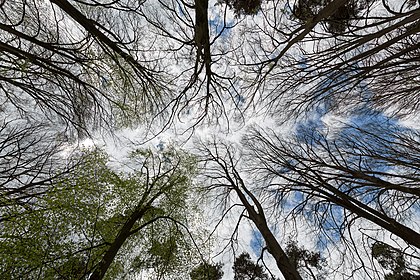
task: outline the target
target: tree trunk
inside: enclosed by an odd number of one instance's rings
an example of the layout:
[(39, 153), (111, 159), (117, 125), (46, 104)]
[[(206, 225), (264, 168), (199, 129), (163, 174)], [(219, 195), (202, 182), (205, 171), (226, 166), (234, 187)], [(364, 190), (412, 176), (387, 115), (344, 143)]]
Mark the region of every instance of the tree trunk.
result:
[(131, 231), (136, 221), (142, 218), (145, 213), (151, 208), (149, 207), (142, 207), (137, 209), (132, 213), (119, 232), (117, 236), (108, 249), (100, 262), (97, 267), (89, 278), (89, 280), (100, 280), (102, 279), (112, 263), (119, 250), (127, 239), (131, 235)]
[(259, 210), (259, 214), (249, 202), (238, 186), (232, 184), (234, 189), (247, 210), (250, 218), (252, 220), (264, 239), (266, 243), (268, 251), (274, 258), (279, 269), (285, 278), (287, 280), (303, 280), (299, 274), (296, 269), (290, 261), (288, 257), (269, 228), (263, 212), (261, 206), (253, 195), (247, 190), (243, 187), (248, 195), (250, 195), (253, 201), (256, 205)]

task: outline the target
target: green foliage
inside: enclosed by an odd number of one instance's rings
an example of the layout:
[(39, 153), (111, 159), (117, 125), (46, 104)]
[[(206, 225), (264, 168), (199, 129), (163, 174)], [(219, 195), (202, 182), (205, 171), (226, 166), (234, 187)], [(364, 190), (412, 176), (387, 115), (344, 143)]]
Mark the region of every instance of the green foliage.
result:
[(386, 244), (381, 242), (375, 242), (372, 247), (372, 256), (377, 260), (380, 265), (386, 269), (392, 270), (397, 272), (401, 272), (406, 266), (405, 260), (401, 251)]
[(399, 273), (395, 272), (391, 272), (393, 273), (386, 274), (384, 280), (416, 280), (420, 279), (420, 275), (419, 274), (415, 275), (411, 273), (407, 272), (401, 272)]
[(247, 15), (255, 15), (259, 12), (261, 8), (262, 0), (219, 0), (218, 4), (223, 3), (224, 3), (231, 9), (233, 9), (236, 16)]
[(249, 254), (244, 252), (235, 259), (233, 267), (234, 273), (234, 280), (268, 280), (270, 279), (268, 275), (264, 272), (264, 270), (262, 266), (253, 262), (252, 261)]
[(322, 258), (320, 252), (313, 252), (298, 246), (295, 241), (289, 240), (285, 248), (286, 253), (293, 265), (297, 268), (310, 266), (315, 268), (322, 269), (326, 264), (326, 259)]
[(85, 274), (86, 263), (86, 259), (79, 256), (71, 256), (64, 264), (59, 267), (58, 268), (56, 272), (58, 274), (63, 278), (78, 279), (82, 279)]
[(169, 237), (164, 238), (161, 240), (152, 239), (150, 243), (150, 247), (148, 251), (148, 256), (151, 261), (152, 267), (169, 267), (174, 264), (177, 260), (177, 253), (178, 247), (177, 240), (177, 236), (173, 234), (170, 234)]
[(140, 253), (135, 256), (130, 269), (135, 272), (148, 271), (152, 276), (148, 279), (161, 279), (168, 275), (172, 275), (170, 279), (186, 279), (189, 268), (188, 263), (191, 263), (191, 257), (196, 249), (179, 226), (179, 225), (163, 218), (156, 221), (148, 227), (143, 230), (136, 236), (131, 239), (137, 242), (142, 239), (141, 246), (131, 243), (138, 248)]
[(81, 152), (75, 160), (81, 162), (71, 174), (54, 183), (50, 191), (36, 198), (24, 208), (17, 205), (9, 209), (8, 219), (3, 222), (0, 237), (0, 279), (54, 279), (58, 277), (66, 279), (81, 279), (90, 273), (101, 259), (130, 215), (136, 208), (147, 207), (146, 213), (135, 224), (131, 238), (124, 244), (106, 275), (108, 279), (115, 279), (122, 273), (130, 272), (137, 273), (132, 267), (136, 267), (138, 252), (142, 252), (140, 259), (147, 259), (149, 266), (162, 275), (169, 273), (177, 266), (185, 266), (186, 258), (178, 256), (188, 250), (193, 250), (190, 240), (185, 237), (185, 231), (176, 223), (185, 223), (190, 209), (187, 199), (191, 190), (191, 178), (194, 174), (194, 160), (188, 155), (180, 151), (171, 150), (156, 154), (149, 150), (138, 150), (131, 155), (130, 162), (142, 163), (135, 165), (132, 173), (118, 173), (108, 167), (108, 155), (99, 150)]
[[(359, 13), (368, 6), (370, 0), (362, 1), (357, 1), (351, 0), (334, 11), (334, 13), (324, 21), (328, 27), (327, 29), (332, 33), (342, 33), (346, 30), (350, 20), (357, 18)], [(325, 1), (317, 0), (299, 0), (295, 2), (294, 9), (293, 13), (296, 18), (304, 22), (308, 21), (314, 17), (324, 8), (332, 1), (330, 0)]]
[(420, 278), (420, 275), (417, 270), (416, 274), (412, 274), (408, 265), (404, 257), (404, 253), (400, 250), (389, 245), (385, 243), (377, 241), (372, 246), (372, 255), (378, 262), (382, 267), (392, 272), (385, 275), (385, 280), (415, 280)]
[(221, 279), (224, 273), (223, 272), (221, 268), (222, 268), (222, 264), (220, 263), (214, 264), (214, 265), (207, 262), (203, 262), (198, 266), (191, 271), (190, 276), (191, 280), (217, 280)]
[[(72, 174), (54, 184), (50, 191), (34, 200), (31, 206), (22, 211), (17, 205), (15, 209), (14, 218), (6, 221), (1, 236), (0, 246), (1, 264), (1, 275), (11, 273), (16, 278), (22, 278), (31, 279), (37, 275), (46, 279), (53, 278), (53, 275), (62, 274), (67, 277), (86, 274), (94, 261), (98, 259), (106, 246), (100, 238), (110, 229), (105, 227), (98, 230), (97, 225), (103, 222), (106, 217), (106, 204), (111, 202), (115, 197), (105, 189), (114, 181), (117, 175), (106, 167), (107, 156), (99, 151), (83, 151), (81, 163)], [(96, 247), (92, 248), (94, 243)], [(15, 237), (11, 236), (12, 232)]]

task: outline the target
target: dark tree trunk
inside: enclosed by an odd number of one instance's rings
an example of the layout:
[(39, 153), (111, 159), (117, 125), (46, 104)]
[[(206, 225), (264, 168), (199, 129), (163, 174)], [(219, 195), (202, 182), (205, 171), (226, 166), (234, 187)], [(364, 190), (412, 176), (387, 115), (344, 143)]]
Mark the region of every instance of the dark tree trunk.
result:
[(102, 280), (105, 274), (109, 268), (118, 252), (126, 240), (130, 237), (132, 233), (131, 231), (136, 221), (137, 221), (143, 217), (145, 213), (149, 210), (149, 207), (140, 207), (134, 211), (125, 223), (119, 232), (117, 236), (108, 249), (100, 262), (97, 267), (89, 278), (89, 280)]

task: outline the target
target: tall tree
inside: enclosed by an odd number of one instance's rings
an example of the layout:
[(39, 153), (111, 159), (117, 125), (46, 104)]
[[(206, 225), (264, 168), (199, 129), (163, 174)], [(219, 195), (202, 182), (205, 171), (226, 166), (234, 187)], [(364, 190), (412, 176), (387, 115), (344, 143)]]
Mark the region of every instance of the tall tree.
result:
[(1, 278), (17, 277), (22, 278), (50, 278), (56, 275), (63, 278), (111, 279), (128, 273), (134, 275), (140, 271), (149, 273), (151, 278), (171, 274), (184, 264), (186, 269), (178, 272), (180, 276), (188, 271), (188, 259), (186, 251), (193, 255), (195, 250), (186, 223), (189, 206), (186, 201), (191, 184), (191, 176), (194, 171), (194, 160), (182, 152), (169, 151), (154, 154), (149, 150), (138, 150), (132, 154), (131, 160), (138, 163), (132, 173), (125, 175), (114, 172), (106, 165), (107, 161), (106, 155), (99, 151), (89, 152), (84, 156), (84, 162), (63, 180), (54, 183), (47, 193), (38, 197), (35, 203), (23, 210), (17, 207), (13, 208), (15, 214), (3, 222), (1, 238)]
[[(255, 59), (248, 60), (241, 67), (247, 74), (243, 79), (242, 87), (244, 96), (249, 100), (255, 101), (257, 108), (264, 108), (283, 120), (298, 117), (321, 104), (327, 104), (330, 112), (346, 112), (357, 109), (366, 102), (370, 102), (371, 106), (399, 115), (408, 115), (418, 110), (418, 85), (415, 81), (418, 70), (418, 35), (419, 3), (412, 1), (393, 2), (389, 1), (353, 1), (345, 0), (323, 1), (297, 1), (278, 2), (261, 9), (264, 20), (258, 39), (248, 35), (241, 44), (246, 49), (250, 48)], [(249, 67), (254, 67), (255, 71), (251, 71)]]
[(221, 268), (222, 268), (222, 264), (218, 263), (213, 265), (214, 264), (210, 264), (207, 262), (203, 262), (198, 266), (193, 269), (190, 273), (191, 280), (218, 280), (222, 279), (224, 273), (223, 272)]
[(386, 269), (392, 272), (385, 274), (385, 280), (401, 280), (405, 279), (410, 280), (418, 279), (420, 276), (420, 267), (414, 268), (409, 266), (402, 251), (389, 245), (385, 243), (379, 242), (375, 242), (372, 246), (372, 256), (378, 261), (380, 265)]
[[(140, 61), (133, 52), (138, 44), (137, 31), (129, 21), (122, 25), (119, 18), (113, 16), (114, 12), (128, 16), (137, 10), (139, 4), (116, 1), (113, 5), (101, 4), (93, 5), (86, 3), (60, 0), (56, 1), (3, 1), (0, 13), (0, 26), (2, 42), (0, 46), (2, 64), (0, 78), (3, 82), (1, 89), (5, 102), (22, 112), (29, 114), (35, 112), (57, 122), (64, 122), (63, 127), (75, 127), (81, 133), (96, 126), (101, 119), (101, 125), (112, 125), (115, 119), (123, 118), (129, 107), (132, 118), (159, 103), (160, 90), (164, 88), (157, 69)], [(119, 117), (114, 116), (118, 113)]]
[(346, 215), (340, 228), (347, 228), (352, 216), (363, 218), (385, 229), (415, 247), (420, 248), (419, 238), (420, 234), (411, 228), (405, 218), (404, 213), (409, 213), (414, 210), (419, 198), (418, 189), (416, 185), (418, 181), (417, 151), (419, 146), (415, 137), (410, 132), (397, 131), (386, 138), (380, 134), (354, 127), (337, 138), (332, 140), (318, 132), (311, 132), (300, 141), (297, 137), (290, 139), (284, 138), (274, 133), (266, 134), (256, 131), (247, 137), (246, 144), (250, 151), (250, 155), (255, 164), (253, 168), (261, 171), (261, 177), (268, 184), (276, 189), (274, 197), (287, 199), (290, 194), (297, 193), (302, 194), (302, 203), (294, 210), (318, 209), (315, 213), (321, 216), (321, 205), (327, 209), (333, 205), (337, 205), (343, 208)]
[(249, 219), (255, 226), (261, 234), (266, 244), (268, 252), (273, 256), (280, 271), (286, 279), (302, 279), (296, 268), (293, 265), (279, 242), (271, 230), (266, 218), (264, 209), (261, 203), (257, 198), (250, 190), (242, 178), (236, 166), (237, 161), (233, 147), (222, 143), (218, 143), (214, 142), (212, 146), (203, 146), (201, 151), (202, 159), (204, 163), (205, 173), (210, 180), (210, 184), (209, 188), (221, 191), (227, 188), (227, 192), (223, 194), (226, 200), (230, 196), (230, 192), (236, 195), (246, 212)]
[(298, 245), (297, 241), (289, 240), (285, 248), (286, 253), (296, 268), (300, 271), (302, 275), (307, 274), (309, 279), (325, 279), (324, 275), (325, 273), (321, 274), (321, 273), (315, 274), (314, 270), (322, 271), (327, 264), (326, 259), (322, 257), (320, 252), (314, 252), (306, 249)]
[(37, 202), (37, 197), (42, 195), (49, 191), (49, 187), (66, 176), (73, 171), (76, 164), (65, 164), (62, 159), (60, 147), (65, 141), (59, 137), (50, 126), (41, 122), (29, 122), (25, 120), (17, 118), (15, 119), (4, 119), (0, 125), (0, 169), (2, 170), (0, 176), (0, 221), (13, 218), (8, 211), (13, 208), (20, 207), (23, 211), (26, 207), (30, 207)]
[(237, 258), (236, 256), (233, 266), (234, 276), (234, 280), (270, 280), (269, 276), (265, 273), (262, 266), (258, 264), (256, 264), (252, 262), (249, 254), (247, 253), (241, 253)]

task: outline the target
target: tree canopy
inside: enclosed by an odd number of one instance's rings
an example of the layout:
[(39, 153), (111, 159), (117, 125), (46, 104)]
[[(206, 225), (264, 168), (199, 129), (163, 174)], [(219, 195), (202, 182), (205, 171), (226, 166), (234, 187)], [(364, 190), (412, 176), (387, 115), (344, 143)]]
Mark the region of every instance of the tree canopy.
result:
[(181, 152), (167, 151), (155, 154), (148, 150), (139, 150), (132, 153), (130, 159), (134, 170), (128, 174), (117, 173), (107, 166), (107, 155), (100, 151), (84, 151), (78, 164), (72, 172), (52, 184), (49, 191), (23, 206), (17, 204), (8, 207), (7, 216), (3, 215), (1, 242), (2, 265), (1, 274), (3, 278), (40, 278), (49, 279), (57, 276), (67, 279), (104, 279), (114, 279), (119, 275), (135, 275), (141, 271), (154, 271), (156, 280), (170, 272), (178, 271), (180, 266), (188, 266), (189, 256), (193, 256), (197, 249), (192, 242), (186, 226), (186, 212), (194, 210), (194, 206), (186, 203), (191, 184), (191, 177), (194, 173), (194, 160)]
[(420, 2), (415, 0), (162, 0), (2, 0), (0, 9), (0, 279), (229, 279), (387, 279), (417, 279), (420, 274), (420, 190), (420, 77)]

